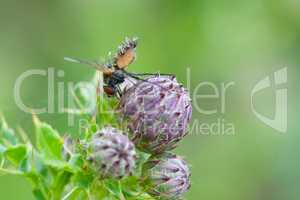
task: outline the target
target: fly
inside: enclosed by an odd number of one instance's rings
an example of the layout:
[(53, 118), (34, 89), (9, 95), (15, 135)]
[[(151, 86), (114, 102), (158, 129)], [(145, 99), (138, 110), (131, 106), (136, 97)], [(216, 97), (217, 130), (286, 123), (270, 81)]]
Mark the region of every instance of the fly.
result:
[[(103, 73), (105, 86), (104, 87), (104, 92), (109, 96), (114, 96), (116, 95), (121, 96), (122, 94), (120, 86), (124, 82), (127, 77), (135, 79), (139, 81), (147, 81), (139, 77), (142, 76), (151, 76), (155, 75), (156, 76), (162, 74), (144, 73), (140, 74), (132, 73), (125, 70), (132, 63), (133, 63), (136, 58), (137, 38), (130, 39), (126, 38), (124, 42), (119, 46), (116, 55), (108, 62), (103, 64), (97, 63), (99, 62), (87, 61), (85, 60), (66, 57), (64, 59), (71, 62), (89, 65)], [(174, 75), (168, 74), (163, 75), (173, 76)]]

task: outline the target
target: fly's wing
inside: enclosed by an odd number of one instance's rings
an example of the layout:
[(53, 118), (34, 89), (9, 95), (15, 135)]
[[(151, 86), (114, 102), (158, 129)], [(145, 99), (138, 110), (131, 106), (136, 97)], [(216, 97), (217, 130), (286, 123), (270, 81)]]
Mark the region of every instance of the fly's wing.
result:
[(104, 65), (100, 64), (96, 62), (88, 61), (80, 59), (67, 57), (64, 57), (64, 60), (70, 62), (82, 64), (85, 64), (94, 68), (100, 71), (104, 73), (102, 74), (110, 75), (112, 74), (114, 70), (111, 68), (109, 68)]

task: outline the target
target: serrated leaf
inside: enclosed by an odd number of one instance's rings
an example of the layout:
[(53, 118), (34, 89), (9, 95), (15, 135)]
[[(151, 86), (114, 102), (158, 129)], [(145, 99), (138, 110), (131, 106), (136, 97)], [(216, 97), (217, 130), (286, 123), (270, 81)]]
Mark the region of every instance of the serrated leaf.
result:
[(37, 146), (38, 150), (45, 158), (62, 160), (63, 139), (60, 136), (57, 131), (53, 129), (50, 125), (41, 122), (37, 119), (35, 119), (36, 132), (37, 142)]
[(27, 155), (27, 147), (24, 145), (16, 145), (18, 146), (14, 146), (7, 148), (5, 152), (4, 153), (5, 158), (10, 161), (10, 162), (16, 166), (18, 166), (19, 165), (21, 161), (25, 159)]

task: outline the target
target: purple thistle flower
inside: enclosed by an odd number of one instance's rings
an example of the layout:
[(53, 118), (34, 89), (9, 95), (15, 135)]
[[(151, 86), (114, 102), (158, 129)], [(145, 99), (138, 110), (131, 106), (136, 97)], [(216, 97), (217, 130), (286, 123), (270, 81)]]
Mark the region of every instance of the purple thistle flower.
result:
[(134, 144), (130, 141), (126, 135), (123, 135), (121, 131), (115, 128), (109, 127), (104, 128), (94, 135), (90, 144), (92, 153), (91, 157), (94, 164), (99, 171), (102, 177), (107, 178), (115, 178), (120, 179), (125, 176), (128, 176), (132, 174), (135, 167), (136, 152), (135, 151)]
[(119, 108), (121, 119), (128, 123), (128, 127), (132, 133), (132, 140), (140, 150), (150, 153), (154, 153), (157, 154), (175, 148), (177, 144), (187, 133), (188, 122), (191, 120), (192, 110), (191, 102), (188, 91), (177, 82), (175, 77), (162, 76), (161, 76), (147, 78), (146, 81), (140, 81), (129, 89), (125, 90), (120, 102)]
[(177, 199), (181, 197), (183, 193), (185, 193), (190, 187), (190, 171), (188, 166), (186, 162), (180, 157), (170, 153), (166, 153), (159, 157), (152, 157), (149, 161), (144, 164), (143, 172), (144, 186), (149, 194), (155, 197), (159, 197), (161, 199)]

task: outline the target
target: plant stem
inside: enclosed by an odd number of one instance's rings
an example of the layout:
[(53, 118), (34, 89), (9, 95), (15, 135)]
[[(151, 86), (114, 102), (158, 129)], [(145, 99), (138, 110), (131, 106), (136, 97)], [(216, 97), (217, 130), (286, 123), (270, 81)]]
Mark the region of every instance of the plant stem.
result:
[(52, 193), (53, 195), (51, 199), (54, 200), (61, 200), (61, 197), (65, 187), (68, 183), (70, 179), (72, 174), (70, 172), (64, 171), (65, 172), (60, 173), (57, 178), (55, 182), (52, 191), (53, 189)]

